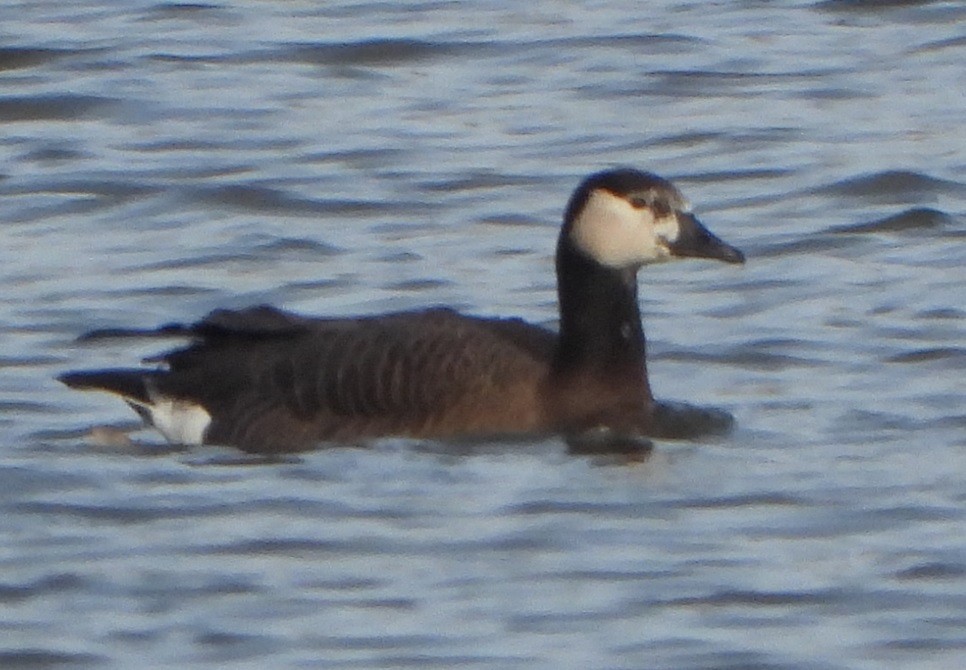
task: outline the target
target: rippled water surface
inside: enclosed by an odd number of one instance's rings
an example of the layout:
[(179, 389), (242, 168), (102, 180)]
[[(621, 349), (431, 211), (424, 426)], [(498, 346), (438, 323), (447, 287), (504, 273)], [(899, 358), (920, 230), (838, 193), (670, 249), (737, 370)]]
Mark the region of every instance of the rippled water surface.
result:
[[(125, 2), (27, 0), (0, 5), (0, 368), (0, 667), (639, 668), (960, 668), (966, 655), (966, 291), (966, 5), (960, 2), (505, 3)], [(112, 398), (70, 392), (52, 380), (63, 369), (133, 362), (153, 351), (142, 343), (77, 344), (73, 337), (92, 328), (191, 320), (216, 307), (268, 303), (309, 313), (347, 315), (444, 303), (484, 315), (517, 315), (552, 326), (556, 317), (552, 253), (562, 207), (582, 175), (618, 163), (649, 169), (676, 180), (710, 228), (749, 255), (745, 268), (693, 261), (647, 268), (640, 278), (653, 386), (661, 397), (726, 408), (738, 423), (728, 437), (658, 444), (649, 460), (628, 464), (569, 455), (556, 440), (453, 452), (444, 446), (390, 440), (371, 448), (333, 448), (274, 463), (252, 462), (227, 449), (170, 450), (151, 432), (135, 432), (135, 445), (109, 446), (87, 435), (92, 427), (131, 428), (134, 417)]]

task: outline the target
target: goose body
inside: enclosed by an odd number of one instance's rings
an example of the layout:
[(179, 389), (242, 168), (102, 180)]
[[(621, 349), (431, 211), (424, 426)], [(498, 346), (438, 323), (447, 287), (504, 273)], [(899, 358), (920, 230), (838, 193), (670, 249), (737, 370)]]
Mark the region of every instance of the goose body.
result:
[(157, 367), (68, 372), (58, 378), (72, 388), (108, 391), (121, 397), (172, 443), (232, 445), (251, 452), (276, 453), (306, 449), (323, 442), (350, 442), (385, 436), (443, 439), (560, 433), (569, 436), (601, 427), (628, 437), (658, 433), (654, 399), (647, 378), (644, 337), (638, 305), (637, 270), (646, 264), (689, 255), (743, 263), (742, 253), (714, 236), (692, 215), (682, 195), (671, 183), (647, 172), (620, 168), (591, 175), (578, 186), (567, 207), (556, 250), (560, 333), (516, 319), (493, 319), (462, 315), (446, 307), (355, 318), (308, 318), (263, 305), (239, 311), (217, 310), (193, 325), (169, 325), (153, 331), (118, 330), (91, 333), (86, 336), (185, 336), (191, 344), (148, 360)]

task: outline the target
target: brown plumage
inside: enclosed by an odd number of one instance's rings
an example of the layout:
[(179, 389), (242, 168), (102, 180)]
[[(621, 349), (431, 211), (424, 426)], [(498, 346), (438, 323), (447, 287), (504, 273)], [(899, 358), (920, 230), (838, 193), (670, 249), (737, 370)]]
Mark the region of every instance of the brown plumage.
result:
[(516, 319), (488, 319), (462, 315), (444, 308), (347, 319), (314, 319), (263, 306), (239, 311), (218, 310), (191, 326), (171, 325), (152, 331), (99, 331), (86, 336), (186, 336), (194, 341), (187, 347), (154, 357), (158, 369), (117, 369), (66, 373), (59, 379), (73, 388), (104, 390), (119, 395), (172, 441), (233, 445), (252, 452), (273, 453), (307, 449), (321, 442), (349, 442), (390, 435), (440, 439), (555, 433), (574, 435), (600, 427), (623, 437), (663, 432), (646, 375), (644, 338), (638, 309), (636, 273), (642, 264), (675, 256), (700, 256), (741, 263), (741, 253), (714, 237), (689, 214), (678, 190), (657, 176), (633, 170), (612, 170), (589, 177), (577, 188), (568, 206), (557, 249), (558, 290), (561, 310), (560, 334)]

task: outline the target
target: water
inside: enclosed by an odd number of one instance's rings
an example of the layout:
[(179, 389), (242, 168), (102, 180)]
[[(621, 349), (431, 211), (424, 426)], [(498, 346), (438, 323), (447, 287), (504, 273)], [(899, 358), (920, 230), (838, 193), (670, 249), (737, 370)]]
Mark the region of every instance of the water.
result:
[[(0, 330), (0, 663), (1, 667), (648, 668), (959, 668), (966, 653), (966, 416), (963, 409), (966, 186), (966, 6), (957, 2), (641, 3), (314, 3), (52, 3), (35, 0), (0, 7)], [(52, 380), (63, 369), (134, 361), (154, 350), (137, 343), (78, 345), (72, 338), (90, 328), (151, 325), (200, 317), (214, 307), (268, 303), (313, 314), (358, 314), (444, 303), (477, 313), (555, 321), (552, 252), (562, 206), (582, 175), (615, 163), (650, 169), (675, 180), (711, 229), (749, 255), (745, 268), (693, 261), (645, 269), (640, 281), (655, 392), (661, 397), (727, 408), (738, 422), (729, 437), (661, 444), (643, 463), (625, 464), (572, 456), (555, 440), (453, 453), (442, 446), (389, 440), (371, 449), (335, 448), (268, 465), (219, 449), (170, 450), (145, 431), (132, 446), (99, 446), (86, 436), (92, 426), (132, 427), (130, 412), (111, 398), (69, 392)]]

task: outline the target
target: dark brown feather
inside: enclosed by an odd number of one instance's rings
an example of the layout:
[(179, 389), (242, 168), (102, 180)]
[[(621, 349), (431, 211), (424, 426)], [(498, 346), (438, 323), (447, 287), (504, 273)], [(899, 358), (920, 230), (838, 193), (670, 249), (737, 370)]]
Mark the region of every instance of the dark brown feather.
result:
[(161, 394), (200, 403), (214, 417), (206, 441), (233, 444), (252, 450), (293, 450), (326, 440), (341, 441), (388, 435), (442, 438), (481, 432), (491, 434), (526, 432), (547, 428), (547, 416), (537, 395), (547, 376), (556, 338), (552, 332), (517, 320), (487, 319), (463, 316), (447, 308), (352, 319), (308, 319), (265, 307), (235, 312), (220, 310), (190, 328), (198, 340), (189, 347), (155, 357), (170, 369), (155, 380)]

